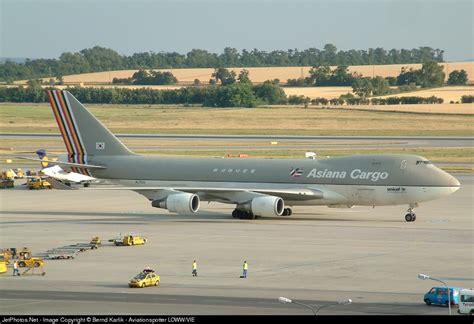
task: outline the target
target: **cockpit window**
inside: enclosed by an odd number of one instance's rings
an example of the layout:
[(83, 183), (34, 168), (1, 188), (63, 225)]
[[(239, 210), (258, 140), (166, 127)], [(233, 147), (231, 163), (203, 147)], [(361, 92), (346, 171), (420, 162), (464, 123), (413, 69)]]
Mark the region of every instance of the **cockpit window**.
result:
[(432, 162), (428, 160), (417, 160), (416, 163), (416, 165), (432, 165)]

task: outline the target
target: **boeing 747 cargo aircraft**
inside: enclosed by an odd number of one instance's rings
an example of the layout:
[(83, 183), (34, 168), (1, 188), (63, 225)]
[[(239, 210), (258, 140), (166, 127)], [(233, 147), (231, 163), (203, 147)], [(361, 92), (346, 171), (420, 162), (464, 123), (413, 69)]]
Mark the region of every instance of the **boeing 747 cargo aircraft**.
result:
[(165, 209), (174, 213), (195, 213), (199, 210), (201, 201), (215, 201), (236, 206), (231, 216), (243, 219), (253, 219), (257, 216), (288, 216), (292, 214), (291, 206), (306, 205), (337, 207), (404, 205), (409, 207), (404, 219), (410, 223), (416, 219), (413, 209), (420, 203), (440, 198), (453, 193), (461, 187), (456, 178), (438, 168), (425, 158), (417, 155), (397, 154), (358, 155), (311, 160), (307, 159), (206, 158), (146, 156), (132, 152), (99, 121), (68, 91), (52, 90), (47, 92), (52, 109), (67, 149), (67, 161), (55, 163), (76, 172), (118, 184), (116, 190), (132, 190), (146, 197), (153, 207)]

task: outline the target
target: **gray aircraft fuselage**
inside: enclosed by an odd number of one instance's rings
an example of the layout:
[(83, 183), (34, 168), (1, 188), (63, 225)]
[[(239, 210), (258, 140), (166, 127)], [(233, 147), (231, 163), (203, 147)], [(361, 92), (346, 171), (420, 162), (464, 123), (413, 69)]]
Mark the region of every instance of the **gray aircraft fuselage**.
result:
[(315, 159), (200, 158), (144, 156), (133, 153), (98, 120), (68, 91), (48, 90), (47, 94), (68, 152), (67, 160), (63, 164), (84, 173), (122, 185), (120, 190), (133, 190), (147, 197), (154, 207), (167, 209), (172, 212), (197, 212), (200, 200), (217, 201), (236, 205), (235, 216), (259, 216), (291, 214), (291, 210), (285, 209), (283, 205), (326, 205), (332, 207), (360, 205), (373, 206), (406, 204), (410, 206), (406, 221), (413, 221), (415, 217), (411, 210), (417, 203), (431, 200), (454, 193), (460, 186), (459, 181), (421, 156), (401, 154), (360, 155)]

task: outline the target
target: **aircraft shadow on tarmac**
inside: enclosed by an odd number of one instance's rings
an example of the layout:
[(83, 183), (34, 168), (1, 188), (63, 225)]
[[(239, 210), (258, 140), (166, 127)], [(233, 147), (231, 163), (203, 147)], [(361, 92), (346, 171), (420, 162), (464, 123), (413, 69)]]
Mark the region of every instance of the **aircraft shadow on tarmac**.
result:
[[(208, 211), (205, 214), (201, 212), (196, 215), (172, 215), (148, 213), (125, 213), (103, 212), (87, 212), (65, 211), (11, 211), (5, 210), (1, 212), (5, 215), (34, 215), (51, 217), (52, 216), (71, 216), (71, 220), (65, 219), (54, 219), (22, 220), (17, 218), (13, 221), (0, 221), (0, 224), (42, 223), (55, 223), (68, 222), (79, 223), (108, 224), (115, 223), (122, 224), (130, 222), (147, 224), (154, 221), (181, 222), (185, 222), (222, 223), (223, 221), (235, 223), (245, 223), (275, 221), (289, 220), (290, 221), (319, 222), (327, 221), (340, 222), (382, 222), (397, 223), (402, 222), (391, 219), (368, 219), (358, 218), (355, 214), (353, 218), (328, 217), (328, 215), (323, 213), (304, 213), (300, 214), (308, 217), (299, 217), (295, 216), (285, 217), (260, 217), (255, 220), (240, 220), (232, 218), (230, 215), (216, 212)], [(79, 219), (82, 217), (95, 217), (92, 219)]]

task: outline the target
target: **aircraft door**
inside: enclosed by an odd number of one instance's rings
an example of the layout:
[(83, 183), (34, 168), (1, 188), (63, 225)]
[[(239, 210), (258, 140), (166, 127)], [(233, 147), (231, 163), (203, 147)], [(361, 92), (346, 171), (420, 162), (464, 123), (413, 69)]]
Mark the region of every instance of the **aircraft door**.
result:
[(408, 161), (406, 160), (401, 160), (400, 165), (400, 171), (401, 169), (403, 173), (407, 168)]

